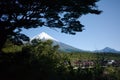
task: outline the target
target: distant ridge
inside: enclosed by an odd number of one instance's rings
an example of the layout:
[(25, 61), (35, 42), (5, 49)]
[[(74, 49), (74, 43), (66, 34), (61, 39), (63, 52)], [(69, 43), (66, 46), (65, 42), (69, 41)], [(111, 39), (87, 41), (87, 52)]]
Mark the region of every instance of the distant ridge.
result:
[(120, 53), (120, 51), (118, 51), (109, 47), (106, 47), (100, 50), (95, 50), (95, 52), (99, 52), (110, 53)]
[(34, 39), (47, 40), (52, 40), (53, 41), (53, 45), (59, 45), (59, 50), (65, 52), (79, 52), (83, 51), (83, 50), (73, 47), (64, 43), (60, 42), (56, 39), (52, 37), (46, 33), (45, 32), (41, 32), (41, 33), (37, 35), (32, 38), (31, 37), (31, 41)]

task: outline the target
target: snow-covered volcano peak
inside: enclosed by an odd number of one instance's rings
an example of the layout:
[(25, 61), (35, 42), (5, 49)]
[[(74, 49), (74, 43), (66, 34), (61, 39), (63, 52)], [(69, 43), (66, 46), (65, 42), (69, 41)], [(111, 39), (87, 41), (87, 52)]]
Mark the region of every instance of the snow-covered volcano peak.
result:
[(57, 41), (57, 40), (46, 33), (45, 32), (41, 32), (41, 33), (33, 37), (32, 40), (35, 39), (48, 40), (53, 40)]
[(65, 52), (79, 52), (83, 50), (78, 49), (68, 45), (61, 42), (60, 42), (46, 33), (44, 32), (41, 33), (35, 36), (31, 39), (31, 41), (35, 39), (44, 40), (42, 41), (47, 40), (52, 40), (53, 41), (53, 45), (58, 45), (59, 46), (59, 50)]

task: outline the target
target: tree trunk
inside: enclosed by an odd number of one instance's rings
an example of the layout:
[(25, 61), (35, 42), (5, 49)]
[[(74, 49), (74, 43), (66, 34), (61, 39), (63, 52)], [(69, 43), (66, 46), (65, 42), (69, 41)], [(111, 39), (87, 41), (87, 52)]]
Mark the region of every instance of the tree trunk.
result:
[(7, 39), (7, 36), (6, 31), (0, 31), (0, 54), (2, 51), (2, 49)]

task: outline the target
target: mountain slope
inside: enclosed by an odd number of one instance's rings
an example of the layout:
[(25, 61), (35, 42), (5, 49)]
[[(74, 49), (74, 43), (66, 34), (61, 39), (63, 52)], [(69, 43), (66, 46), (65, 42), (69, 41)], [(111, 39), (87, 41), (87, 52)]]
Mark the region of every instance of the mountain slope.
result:
[(60, 51), (69, 52), (79, 52), (83, 51), (83, 50), (76, 48), (66, 44), (61, 42), (53, 41), (54, 46), (55, 45), (59, 45), (59, 49)]
[(106, 48), (99, 50), (95, 50), (95, 52), (99, 52), (112, 53), (120, 53), (120, 51), (118, 51), (114, 49), (108, 47), (104, 47)]
[(36, 39), (45, 40), (49, 40), (47, 39), (52, 40), (58, 41), (57, 40), (47, 34), (48, 33), (43, 32), (33, 37), (31, 40)]
[(71, 46), (64, 43), (60, 42), (56, 39), (47, 34), (48, 33), (43, 32), (33, 37), (31, 40), (35, 39), (46, 40), (52, 40), (53, 41), (53, 45), (59, 45), (59, 49), (60, 51), (69, 52), (77, 52), (84, 51), (77, 48), (75, 48)]

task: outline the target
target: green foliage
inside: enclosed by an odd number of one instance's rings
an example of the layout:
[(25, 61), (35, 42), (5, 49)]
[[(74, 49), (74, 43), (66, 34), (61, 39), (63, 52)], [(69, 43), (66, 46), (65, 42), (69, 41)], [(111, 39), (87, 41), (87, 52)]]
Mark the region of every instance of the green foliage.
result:
[(7, 53), (11, 53), (20, 52), (22, 50), (22, 46), (15, 45), (11, 45), (13, 46), (7, 47), (2, 49), (3, 52)]
[[(76, 60), (99, 60), (103, 59), (114, 60), (120, 60), (120, 54), (112, 53), (100, 53), (86, 52), (75, 52), (73, 53), (63, 53), (64, 54), (69, 57), (69, 59), (73, 61)], [(61, 54), (62, 54), (62, 53), (61, 53)]]
[[(65, 57), (63, 57), (58, 53), (57, 48), (58, 50), (58, 46), (52, 46), (52, 41), (48, 40), (49, 41), (37, 41), (38, 44), (32, 44), (34, 43), (27, 44), (22, 47), (23, 48), (21, 52), (11, 52), (15, 54), (8, 53), (8, 54), (3, 53), (0, 57), (1, 57), (0, 60), (1, 63), (0, 64), (4, 67), (0, 68), (0, 69), (4, 70), (0, 73), (4, 76), (8, 76), (4, 79), (9, 78), (15, 79), (14, 78), (14, 76), (16, 76), (15, 80), (18, 79), (16, 80), (26, 79), (31, 80), (38, 79), (43, 80), (56, 79), (60, 78), (60, 76), (66, 77), (62, 75), (64, 74), (65, 74), (67, 70), (67, 66), (64, 65), (64, 61), (68, 59)], [(7, 73), (6, 75), (2, 73)], [(60, 73), (61, 75), (59, 75)]]
[[(6, 43), (6, 45), (4, 47), (7, 53), (1, 53), (0, 56), (0, 75), (1, 75), (0, 79), (3, 80), (9, 79), (16, 80), (120, 80), (119, 73), (120, 75), (120, 67), (111, 67), (113, 66), (105, 67), (101, 67), (99, 64), (99, 63), (94, 66), (96, 67), (90, 68), (83, 68), (79, 67), (78, 69), (74, 69), (73, 63), (72, 62), (76, 60), (101, 60), (103, 55), (103, 54), (98, 54), (85, 52), (77, 53), (62, 53), (58, 52), (58, 46), (53, 46), (51, 40), (43, 41), (39, 40), (35, 40), (31, 42), (33, 43), (29, 43), (25, 45), (21, 46), (21, 48), (18, 52), (18, 50), (11, 49), (11, 52), (7, 52), (6, 48), (10, 49), (10, 46), (14, 45), (10, 42), (8, 42), (9, 44)], [(104, 57), (110, 59), (114, 57), (114, 59), (117, 59), (119, 55), (117, 54), (104, 54)]]
[(9, 40), (7, 40), (2, 50), (3, 52), (7, 53), (11, 53), (20, 52), (22, 49), (22, 45), (20, 46), (14, 44)]
[(120, 80), (120, 75), (119, 77), (120, 71), (120, 67), (116, 67), (108, 66), (110, 67), (106, 67), (103, 74), (106, 78), (108, 80)]

